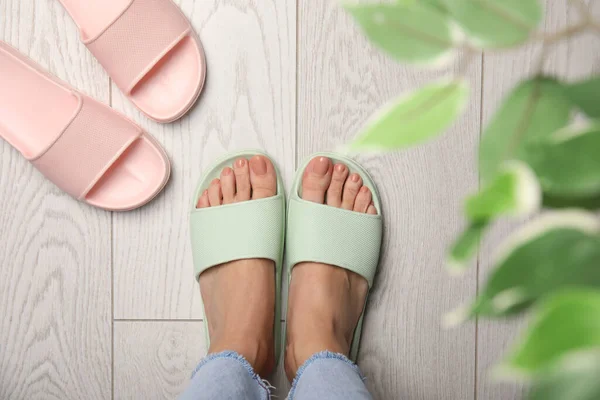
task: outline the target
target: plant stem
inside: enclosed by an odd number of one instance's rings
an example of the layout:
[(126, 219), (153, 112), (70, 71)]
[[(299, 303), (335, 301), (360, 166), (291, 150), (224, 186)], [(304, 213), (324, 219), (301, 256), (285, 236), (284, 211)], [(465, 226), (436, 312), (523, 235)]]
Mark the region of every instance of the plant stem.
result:
[[(549, 33), (541, 32), (533, 33), (531, 37), (533, 41), (541, 42), (541, 48), (536, 70), (537, 75), (542, 75), (544, 65), (548, 53), (549, 47), (563, 40), (567, 40), (592, 30), (600, 36), (600, 21), (594, 19), (591, 12), (592, 2), (589, 6), (582, 0), (570, 0), (573, 6), (577, 8), (578, 13), (581, 19), (578, 23), (555, 32)], [(484, 50), (475, 48), (467, 43), (464, 43), (456, 48), (456, 50), (462, 50), (464, 54), (455, 75), (460, 77), (464, 77), (469, 66), (475, 56)], [(493, 51), (501, 51), (506, 49), (497, 49)]]
[(548, 52), (548, 43), (544, 41), (541, 46), (540, 53), (538, 57), (538, 59), (535, 71), (536, 71), (536, 75), (543, 75), (544, 64), (545, 64)]
[(592, 21), (588, 21), (586, 20), (575, 25), (571, 26), (559, 31), (547, 34), (545, 33), (537, 34), (535, 37), (537, 40), (550, 45), (562, 40), (570, 38), (577, 35), (581, 34), (590, 29), (592, 25)]
[(466, 45), (463, 49), (464, 53), (463, 54), (463, 58), (459, 64), (457, 71), (455, 75), (459, 77), (466, 77), (467, 72), (468, 68), (476, 55), (480, 53), (480, 51)]

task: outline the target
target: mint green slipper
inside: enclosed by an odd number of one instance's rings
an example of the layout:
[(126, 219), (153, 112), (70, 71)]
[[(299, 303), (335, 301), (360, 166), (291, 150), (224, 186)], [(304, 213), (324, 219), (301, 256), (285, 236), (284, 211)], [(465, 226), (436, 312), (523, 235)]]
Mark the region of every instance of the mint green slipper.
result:
[[(240, 157), (250, 158), (255, 155), (267, 155), (254, 149), (230, 154), (212, 164), (203, 175), (194, 193), (190, 215), (190, 227), (195, 277), (197, 281), (202, 272), (212, 267), (228, 262), (241, 259), (262, 258), (273, 260), (275, 264), (276, 293), (274, 331), (276, 359), (279, 360), (280, 344), (281, 339), (279, 325), (281, 318), (281, 272), (282, 268), (285, 226), (285, 199), (283, 183), (276, 167), (277, 179), (277, 194), (272, 197), (213, 207), (196, 209), (197, 200), (203, 191), (208, 188), (212, 180), (219, 177), (223, 168), (227, 166), (232, 167), (236, 159)], [(210, 343), (207, 320), (205, 315), (204, 319), (207, 347)]]
[[(287, 216), (286, 251), (286, 266), (288, 273), (288, 284), (291, 279), (292, 268), (300, 262), (316, 262), (334, 265), (354, 272), (365, 278), (371, 289), (378, 264), (382, 237), (382, 213), (380, 199), (375, 184), (365, 169), (354, 161), (341, 155), (329, 153), (317, 153), (310, 156), (298, 170), (290, 194)], [(362, 178), (363, 184), (371, 190), (373, 202), (379, 215), (365, 214), (311, 202), (301, 199), (303, 173), (310, 160), (318, 156), (328, 157), (334, 162), (344, 163), (349, 169), (350, 173), (358, 173)], [(351, 346), (350, 359), (355, 361), (357, 357), (362, 329), (364, 309), (355, 330)]]

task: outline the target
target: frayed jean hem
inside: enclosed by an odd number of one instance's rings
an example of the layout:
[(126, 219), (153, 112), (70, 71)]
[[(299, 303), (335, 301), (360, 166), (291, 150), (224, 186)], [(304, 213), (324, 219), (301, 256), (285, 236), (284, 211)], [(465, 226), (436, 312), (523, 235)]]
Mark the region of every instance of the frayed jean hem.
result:
[(288, 400), (292, 400), (294, 396), (298, 383), (302, 377), (307, 368), (319, 361), (325, 360), (329, 360), (333, 359), (341, 361), (347, 364), (360, 378), (363, 383), (366, 379), (356, 364), (349, 359), (345, 355), (328, 351), (322, 351), (313, 355), (307, 360), (306, 360), (298, 370), (294, 379), (292, 383), (292, 386), (288, 396)]
[(265, 390), (268, 399), (271, 399), (271, 389), (276, 389), (266, 380), (261, 378), (254, 370), (250, 363), (240, 354), (234, 351), (227, 350), (217, 353), (209, 354), (199, 363), (192, 373), (192, 378), (197, 374), (200, 369), (210, 362), (217, 359), (229, 359), (234, 360), (242, 365), (246, 370), (250, 376), (261, 388)]

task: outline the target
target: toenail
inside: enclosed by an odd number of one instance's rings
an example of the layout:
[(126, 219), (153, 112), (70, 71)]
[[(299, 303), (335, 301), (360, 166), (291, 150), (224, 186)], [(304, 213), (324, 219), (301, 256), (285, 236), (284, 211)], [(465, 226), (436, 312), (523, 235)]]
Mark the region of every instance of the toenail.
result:
[(246, 162), (247, 161), (243, 158), (236, 160), (236, 165), (239, 167), (244, 167)]
[(208, 196), (208, 190), (204, 190), (203, 195), (204, 196)]
[(345, 166), (342, 164), (337, 164), (335, 168), (337, 172), (343, 172), (345, 170)]
[(262, 175), (266, 174), (267, 170), (267, 166), (265, 161), (262, 157), (256, 156), (252, 158), (250, 162), (250, 166), (253, 172), (257, 175)]
[(216, 178), (210, 183), (213, 185), (219, 184), (220, 182), (221, 181), (217, 178)]
[(358, 174), (352, 174), (351, 179), (354, 182), (358, 182), (360, 178)]
[(329, 166), (328, 159), (325, 157), (320, 157), (314, 165), (313, 168), (313, 172), (321, 176), (323, 176), (327, 173)]
[(365, 193), (367, 193), (369, 189), (367, 188), (369, 187), (363, 186), (360, 190), (360, 192)]
[(225, 175), (226, 176), (231, 174), (232, 172), (233, 171), (229, 168), (224, 168), (222, 172), (224, 176)]

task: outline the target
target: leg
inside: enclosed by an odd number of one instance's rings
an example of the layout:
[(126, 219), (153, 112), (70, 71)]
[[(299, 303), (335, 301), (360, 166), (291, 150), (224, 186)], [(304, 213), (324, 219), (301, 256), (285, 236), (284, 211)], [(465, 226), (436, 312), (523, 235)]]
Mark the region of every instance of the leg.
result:
[[(182, 395), (181, 399), (269, 399), (269, 385), (259, 377), (268, 375), (275, 366), (273, 335), (275, 308), (275, 270), (273, 261), (262, 259), (241, 259), (210, 268), (200, 275), (199, 282), (209, 331), (210, 345), (207, 358), (200, 363), (193, 377), (190, 387)], [(213, 207), (274, 196), (277, 189), (275, 168), (267, 157), (255, 156), (248, 160), (244, 158), (236, 160), (234, 168), (224, 168), (219, 179), (215, 179), (207, 190), (198, 198), (197, 208)]]
[(311, 356), (298, 370), (291, 390), (288, 399), (307, 400), (373, 400), (364, 383), (364, 378), (358, 367), (342, 354), (324, 351)]
[(251, 365), (237, 353), (231, 351), (227, 352), (214, 353), (206, 357), (195, 370), (191, 383), (178, 400), (210, 400), (214, 399), (233, 400), (269, 400), (270, 387), (254, 371)]
[[(350, 351), (353, 335), (363, 309), (368, 289), (367, 280), (352, 272), (332, 265), (307, 262), (294, 266), (289, 291), (287, 340), (285, 362), (287, 378), (294, 381), (289, 398), (302, 400), (317, 399), (335, 399), (356, 400), (371, 399), (359, 370), (347, 357)], [(359, 174), (349, 174), (347, 166), (340, 164), (333, 165), (327, 157), (317, 157), (310, 162), (303, 177), (303, 199), (357, 212), (375, 214), (376, 210), (372, 203), (370, 190), (363, 185)]]

